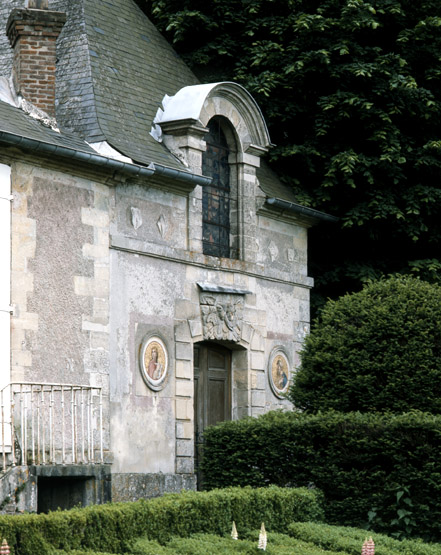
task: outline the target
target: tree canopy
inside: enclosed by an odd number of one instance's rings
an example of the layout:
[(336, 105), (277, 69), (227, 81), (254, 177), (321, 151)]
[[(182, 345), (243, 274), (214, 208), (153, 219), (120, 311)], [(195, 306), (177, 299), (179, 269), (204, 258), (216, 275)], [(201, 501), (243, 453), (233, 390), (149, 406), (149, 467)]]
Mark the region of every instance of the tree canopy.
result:
[(334, 301), (328, 301), (321, 313), (319, 321), (306, 339), (301, 356), (301, 366), (294, 378), (294, 382), (290, 392), (290, 398), (298, 408), (312, 412), (332, 409), (344, 412), (358, 411), (365, 412), (380, 411), (405, 412), (414, 409), (441, 415), (441, 287), (407, 276), (399, 276), (370, 283), (358, 292), (345, 295)]
[(441, 3), (436, 0), (139, 0), (148, 14), (203, 81), (233, 80), (242, 84), (255, 96), (266, 117), (275, 147), (268, 156), (271, 165), (295, 191), (299, 202), (340, 217), (340, 223), (317, 227), (311, 231), (310, 273), (316, 278), (317, 291), (325, 298), (360, 288), (361, 282), (390, 273), (412, 273), (428, 280), (441, 280), (441, 137)]

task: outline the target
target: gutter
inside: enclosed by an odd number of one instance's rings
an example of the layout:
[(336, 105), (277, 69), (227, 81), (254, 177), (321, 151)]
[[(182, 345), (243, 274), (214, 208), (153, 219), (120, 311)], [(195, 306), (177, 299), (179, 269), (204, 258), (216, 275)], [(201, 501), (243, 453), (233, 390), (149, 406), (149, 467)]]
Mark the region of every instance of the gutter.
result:
[(197, 185), (207, 186), (212, 182), (212, 178), (179, 170), (153, 163), (149, 164), (148, 168), (153, 170), (156, 175), (161, 175), (175, 179), (192, 183), (196, 186)]
[(78, 150), (74, 148), (58, 145), (18, 135), (4, 131), (0, 131), (0, 142), (19, 147), (32, 152), (40, 152), (44, 154), (60, 156), (62, 158), (79, 161), (97, 167), (121, 172), (132, 176), (149, 177), (155, 174), (195, 185), (207, 185), (211, 182), (211, 178), (194, 174), (186, 171), (179, 170), (156, 164), (151, 163), (148, 167), (130, 163), (124, 162), (97, 154)]
[(266, 203), (277, 208), (291, 212), (325, 222), (330, 222), (334, 223), (340, 220), (339, 218), (314, 209), (307, 207), (294, 203), (277, 198), (273, 197), (266, 200)]

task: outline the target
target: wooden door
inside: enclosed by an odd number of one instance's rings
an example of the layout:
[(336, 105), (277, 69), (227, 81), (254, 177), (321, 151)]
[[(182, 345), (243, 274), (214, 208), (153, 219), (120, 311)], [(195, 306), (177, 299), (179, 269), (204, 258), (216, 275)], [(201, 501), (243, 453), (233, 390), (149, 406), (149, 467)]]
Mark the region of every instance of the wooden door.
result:
[(200, 487), (202, 479), (199, 470), (199, 465), (204, 431), (207, 426), (231, 419), (231, 358), (230, 351), (218, 345), (212, 344), (197, 344), (194, 350), (194, 384), (195, 460), (195, 467), (198, 477), (198, 487)]

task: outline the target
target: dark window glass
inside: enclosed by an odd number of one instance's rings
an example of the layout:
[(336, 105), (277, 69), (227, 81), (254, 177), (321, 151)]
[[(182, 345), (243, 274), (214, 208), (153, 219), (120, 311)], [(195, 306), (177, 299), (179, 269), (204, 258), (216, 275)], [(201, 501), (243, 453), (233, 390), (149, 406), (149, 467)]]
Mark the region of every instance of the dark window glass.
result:
[(229, 151), (225, 136), (220, 126), (219, 120), (213, 118), (208, 125), (209, 132), (206, 136), (207, 149), (202, 158), (202, 168), (203, 174), (213, 178), (211, 184), (203, 189), (202, 215), (203, 219), (203, 250), (204, 254), (221, 257), (230, 257), (229, 241), (230, 237), (230, 168), (228, 162)]

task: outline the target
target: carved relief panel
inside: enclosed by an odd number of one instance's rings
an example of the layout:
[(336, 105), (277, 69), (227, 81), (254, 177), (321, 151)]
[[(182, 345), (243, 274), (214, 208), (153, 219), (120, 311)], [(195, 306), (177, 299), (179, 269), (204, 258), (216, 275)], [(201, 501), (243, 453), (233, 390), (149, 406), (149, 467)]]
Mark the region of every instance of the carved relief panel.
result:
[(243, 310), (244, 302), (242, 296), (230, 294), (201, 294), (200, 300), (202, 317), (203, 333), (205, 339), (210, 340), (227, 340), (237, 342), (241, 339), (243, 320)]

